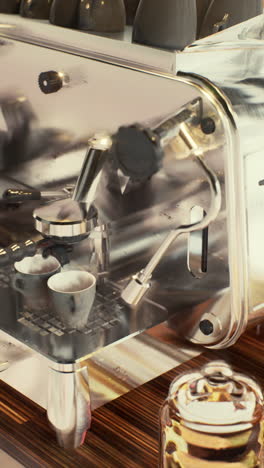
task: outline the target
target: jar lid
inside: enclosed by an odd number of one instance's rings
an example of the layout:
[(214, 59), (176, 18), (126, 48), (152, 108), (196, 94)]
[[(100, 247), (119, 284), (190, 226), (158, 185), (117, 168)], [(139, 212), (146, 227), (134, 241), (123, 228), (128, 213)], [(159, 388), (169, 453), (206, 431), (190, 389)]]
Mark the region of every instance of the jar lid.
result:
[(173, 404), (178, 414), (182, 419), (182, 423), (189, 427), (202, 432), (213, 432), (217, 433), (236, 432), (248, 429), (261, 420), (263, 409), (263, 396), (260, 388), (255, 381), (244, 375), (235, 372), (228, 364), (223, 361), (214, 361), (207, 364), (200, 370), (185, 374), (173, 381), (170, 388), (169, 397), (170, 404)]

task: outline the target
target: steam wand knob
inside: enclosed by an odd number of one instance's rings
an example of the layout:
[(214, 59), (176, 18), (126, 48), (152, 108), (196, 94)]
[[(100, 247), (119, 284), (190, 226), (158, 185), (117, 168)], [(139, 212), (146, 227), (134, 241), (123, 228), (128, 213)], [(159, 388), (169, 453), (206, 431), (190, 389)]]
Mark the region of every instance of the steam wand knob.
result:
[(141, 182), (150, 178), (161, 169), (166, 146), (172, 142), (174, 138), (178, 137), (182, 123), (195, 123), (197, 119), (197, 114), (201, 114), (201, 103), (200, 99), (196, 99), (188, 104), (176, 114), (161, 123), (154, 129), (148, 128), (138, 124), (120, 127), (116, 134), (112, 137), (113, 143), (111, 153), (117, 167), (122, 170), (123, 174), (135, 182)]
[(118, 168), (128, 177), (137, 182), (147, 180), (160, 170), (162, 164), (163, 152), (160, 142), (159, 136), (152, 130), (143, 127), (138, 124), (128, 126), (121, 126), (113, 138), (113, 144), (111, 152)]

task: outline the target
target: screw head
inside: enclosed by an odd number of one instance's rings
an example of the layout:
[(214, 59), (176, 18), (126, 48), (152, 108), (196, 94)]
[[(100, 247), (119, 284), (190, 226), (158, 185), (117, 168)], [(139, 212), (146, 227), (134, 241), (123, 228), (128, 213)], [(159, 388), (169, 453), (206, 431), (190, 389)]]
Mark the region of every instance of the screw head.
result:
[(199, 325), (199, 327), (202, 333), (207, 336), (211, 335), (214, 331), (214, 327), (213, 323), (209, 320), (202, 320)]
[(204, 134), (209, 135), (215, 132), (216, 128), (216, 126), (215, 121), (211, 118), (207, 117), (209, 118), (204, 118), (201, 122), (201, 128)]

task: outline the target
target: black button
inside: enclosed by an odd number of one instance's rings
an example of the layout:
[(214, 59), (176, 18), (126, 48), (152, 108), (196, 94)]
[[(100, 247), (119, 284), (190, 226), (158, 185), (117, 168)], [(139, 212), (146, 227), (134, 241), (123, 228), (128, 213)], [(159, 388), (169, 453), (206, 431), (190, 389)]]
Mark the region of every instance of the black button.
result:
[(216, 128), (216, 126), (215, 121), (211, 118), (204, 118), (201, 122), (201, 128), (204, 134), (209, 135), (215, 132)]
[(199, 327), (202, 333), (207, 336), (211, 335), (214, 331), (214, 327), (212, 322), (209, 320), (202, 320), (199, 325)]
[(39, 76), (38, 82), (40, 88), (43, 93), (48, 94), (54, 93), (59, 91), (63, 86), (63, 79), (62, 77), (58, 72), (54, 71), (50, 71), (46, 72), (42, 72)]

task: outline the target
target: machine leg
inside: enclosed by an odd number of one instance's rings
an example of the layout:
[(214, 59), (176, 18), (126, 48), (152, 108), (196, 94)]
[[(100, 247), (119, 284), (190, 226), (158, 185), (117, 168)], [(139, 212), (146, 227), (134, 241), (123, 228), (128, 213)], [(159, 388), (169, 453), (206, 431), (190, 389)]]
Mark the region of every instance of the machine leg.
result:
[(50, 422), (56, 433), (59, 445), (65, 448), (78, 448), (84, 441), (86, 433), (91, 424), (91, 404), (88, 373), (87, 366), (79, 363), (73, 364), (59, 365), (49, 368), (48, 399), (47, 414)]

